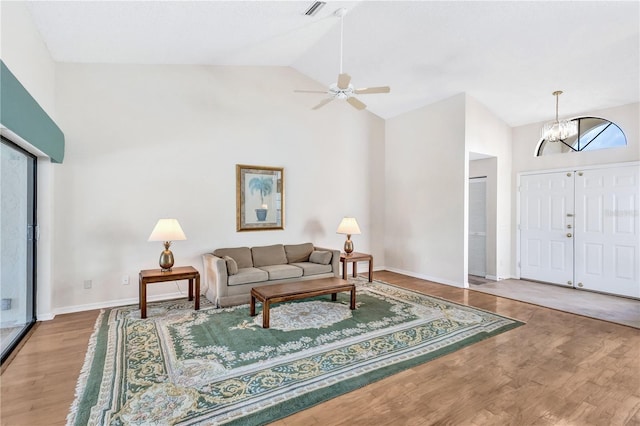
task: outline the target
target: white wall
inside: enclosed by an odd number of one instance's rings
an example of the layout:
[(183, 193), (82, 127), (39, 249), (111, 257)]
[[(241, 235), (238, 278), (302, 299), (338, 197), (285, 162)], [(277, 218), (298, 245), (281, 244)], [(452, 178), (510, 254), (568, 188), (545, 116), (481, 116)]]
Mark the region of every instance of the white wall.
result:
[[(362, 153), (356, 157), (357, 161), (352, 162), (352, 167), (359, 167), (361, 162), (366, 161), (369, 166), (370, 174), (369, 178), (370, 188), (368, 212), (369, 212), (370, 229), (369, 246), (370, 252), (374, 257), (374, 270), (380, 270), (385, 269), (386, 260), (384, 254), (385, 249), (384, 238), (386, 233), (385, 216), (386, 195), (385, 174), (385, 166), (386, 162), (385, 153), (385, 126), (386, 124), (384, 120), (374, 120), (371, 125), (368, 153), (366, 160), (362, 158)], [(351, 238), (354, 243), (354, 247), (356, 251), (362, 251), (360, 245), (360, 235), (352, 236)], [(359, 269), (366, 270), (365, 264), (360, 264)], [(359, 217), (357, 219), (361, 227)]]
[(601, 150), (573, 153), (548, 155), (535, 157), (540, 140), (540, 130), (545, 123), (535, 123), (513, 128), (513, 173), (517, 174), (526, 171), (547, 170), (570, 167), (616, 163), (640, 160), (640, 103), (626, 105), (602, 110), (586, 112), (578, 116), (592, 116), (606, 119), (618, 125), (627, 137), (628, 146)]
[(55, 90), (54, 84), (55, 80), (55, 65), (43, 40), (34, 24), (25, 2), (19, 1), (0, 1), (1, 26), (0, 51), (2, 59), (11, 71), (46, 112), (55, 120), (54, 94)]
[[(0, 41), (0, 53), (3, 61), (25, 88), (44, 110), (56, 121), (55, 98), (55, 64), (32, 19), (24, 2), (15, 2), (1, 1), (0, 6)], [(53, 187), (57, 165), (52, 164), (41, 152), (19, 137), (3, 128), (2, 133), (31, 153), (38, 156), (37, 165), (37, 217), (40, 230), (38, 243), (37, 270), (38, 287), (37, 292), (37, 318), (41, 320), (52, 318), (51, 293), (53, 266), (51, 261), (52, 253)]]
[[(67, 144), (65, 159), (56, 180), (54, 310), (62, 312), (122, 302), (137, 303), (137, 275), (140, 269), (156, 268), (162, 245), (146, 241), (158, 217), (177, 217), (189, 239), (171, 245), (178, 265), (192, 265), (201, 270), (201, 255), (220, 247), (312, 242), (324, 246), (341, 248), (345, 237), (334, 232), (344, 214), (357, 217), (363, 233), (353, 238), (357, 249), (376, 255), (371, 228), (381, 233), (380, 219), (370, 212), (370, 205), (384, 205), (378, 186), (381, 178), (371, 181), (375, 174), (368, 157), (380, 164), (382, 155), (370, 153), (372, 149), (381, 149), (384, 139), (384, 123), (380, 118), (337, 101), (315, 112), (309, 109), (319, 101), (317, 96), (294, 93), (294, 89), (315, 83), (290, 68), (264, 67), (159, 66), (58, 64), (56, 105)], [(235, 164), (246, 164), (285, 167), (285, 231), (236, 232)], [(176, 293), (175, 283), (160, 283), (149, 287), (150, 297)], [(129, 275), (132, 284), (125, 286), (120, 284), (123, 275)], [(92, 280), (93, 289), (84, 290), (83, 280)], [(184, 294), (186, 284), (180, 282), (180, 289)]]
[(463, 287), (466, 281), (465, 249), (464, 245), (466, 228), (464, 224), (467, 180), (465, 153), (465, 95), (461, 94), (405, 114), (386, 120), (386, 149), (385, 178), (386, 183), (385, 262), (387, 269), (438, 282)]
[[(512, 140), (511, 129), (508, 125), (498, 118), (487, 108), (468, 94), (466, 98), (465, 136), (467, 153), (472, 152), (488, 155), (497, 158), (496, 183), (496, 215), (495, 219), (496, 227), (496, 261), (495, 269), (496, 279), (503, 279), (511, 277), (512, 252), (511, 248), (512, 232), (510, 208), (511, 210), (512, 186), (511, 180), (512, 170)], [(468, 213), (466, 208), (464, 213)]]

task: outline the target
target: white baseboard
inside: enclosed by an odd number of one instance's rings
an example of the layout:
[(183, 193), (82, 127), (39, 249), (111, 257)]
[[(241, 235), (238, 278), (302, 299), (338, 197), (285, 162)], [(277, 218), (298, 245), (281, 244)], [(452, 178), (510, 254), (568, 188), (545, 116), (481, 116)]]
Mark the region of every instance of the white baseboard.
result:
[[(139, 303), (139, 299), (137, 297), (131, 298), (114, 300), (81, 305), (77, 305), (56, 309), (53, 314), (47, 315), (39, 315), (38, 318), (39, 321), (49, 320), (54, 319), (55, 315), (79, 312), (91, 310), (109, 308), (113, 307), (130, 305)], [(180, 292), (175, 292), (166, 294), (154, 296), (149, 296), (147, 300), (148, 302), (168, 300), (186, 297), (188, 296)]]
[(459, 282), (455, 282), (450, 280), (439, 277), (430, 276), (409, 271), (402, 270), (400, 269), (387, 267), (386, 270), (397, 273), (437, 283), (442, 284), (448, 285), (460, 288), (464, 288), (464, 284)]
[(36, 316), (37, 321), (45, 321), (52, 320), (55, 316), (55, 314), (53, 313), (47, 312), (49, 313), (38, 313)]
[(485, 279), (496, 281), (498, 281), (499, 280), (497, 276), (493, 275), (487, 275), (486, 274)]

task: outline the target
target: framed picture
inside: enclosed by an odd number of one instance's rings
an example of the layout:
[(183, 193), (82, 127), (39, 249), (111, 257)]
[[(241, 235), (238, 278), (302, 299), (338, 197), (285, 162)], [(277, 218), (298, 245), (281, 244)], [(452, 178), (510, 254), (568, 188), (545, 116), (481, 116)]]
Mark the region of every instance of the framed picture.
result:
[(236, 182), (237, 204), (236, 212), (237, 224), (237, 231), (272, 230), (284, 229), (284, 168), (244, 165), (236, 165)]

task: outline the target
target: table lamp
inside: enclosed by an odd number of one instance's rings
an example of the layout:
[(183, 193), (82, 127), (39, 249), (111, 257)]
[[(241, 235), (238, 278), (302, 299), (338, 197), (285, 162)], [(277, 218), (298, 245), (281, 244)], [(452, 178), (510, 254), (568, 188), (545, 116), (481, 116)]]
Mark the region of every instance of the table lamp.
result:
[(155, 226), (148, 240), (149, 241), (164, 241), (164, 251), (160, 254), (159, 265), (163, 272), (171, 271), (172, 267), (174, 264), (174, 258), (173, 254), (169, 249), (172, 241), (186, 240), (186, 237), (180, 225), (176, 219), (160, 219)]
[(338, 228), (336, 232), (340, 234), (346, 234), (347, 238), (344, 245), (344, 250), (346, 254), (352, 253), (354, 249), (353, 244), (350, 238), (352, 234), (361, 234), (361, 232), (357, 222), (355, 218), (351, 217), (344, 217), (340, 223)]

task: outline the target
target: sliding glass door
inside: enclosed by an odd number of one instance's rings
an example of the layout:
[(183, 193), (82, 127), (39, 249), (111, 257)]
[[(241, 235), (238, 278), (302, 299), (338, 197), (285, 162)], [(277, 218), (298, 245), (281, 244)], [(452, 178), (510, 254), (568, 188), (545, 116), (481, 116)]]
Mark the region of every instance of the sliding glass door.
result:
[(36, 245), (36, 158), (3, 137), (1, 145), (0, 160), (0, 235), (1, 239), (0, 254), (0, 336), (2, 353), (1, 357), (2, 363), (35, 322), (35, 267)]

